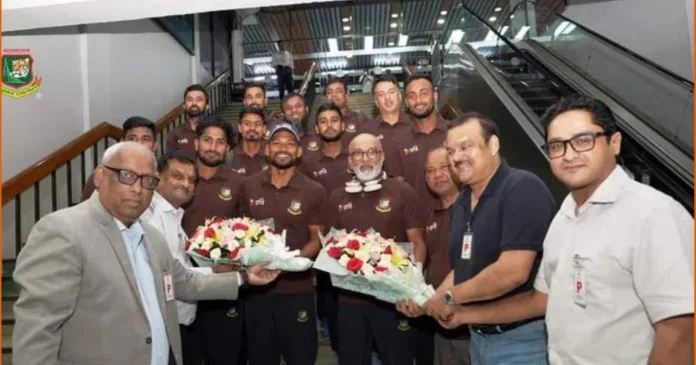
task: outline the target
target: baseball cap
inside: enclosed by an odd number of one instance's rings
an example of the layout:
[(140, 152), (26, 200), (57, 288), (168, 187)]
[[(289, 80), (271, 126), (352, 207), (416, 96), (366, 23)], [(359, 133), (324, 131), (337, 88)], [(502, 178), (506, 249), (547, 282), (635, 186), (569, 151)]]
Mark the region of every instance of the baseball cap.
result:
[(268, 134), (267, 139), (270, 140), (277, 132), (282, 131), (287, 131), (292, 133), (292, 134), (296, 139), (299, 144), (300, 138), (299, 133), (293, 125), (289, 123), (283, 122), (277, 124), (272, 128)]

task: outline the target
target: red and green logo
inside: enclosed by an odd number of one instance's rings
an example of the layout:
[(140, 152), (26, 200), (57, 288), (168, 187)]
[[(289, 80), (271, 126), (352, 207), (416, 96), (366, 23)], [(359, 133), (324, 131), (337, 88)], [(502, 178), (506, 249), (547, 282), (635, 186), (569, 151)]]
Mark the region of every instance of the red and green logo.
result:
[(34, 60), (28, 49), (15, 50), (11, 49), (5, 49), (2, 58), (3, 71), (2, 76), (2, 93), (16, 99), (30, 95), (38, 91), (41, 85), (41, 78), (36, 76), (34, 72)]

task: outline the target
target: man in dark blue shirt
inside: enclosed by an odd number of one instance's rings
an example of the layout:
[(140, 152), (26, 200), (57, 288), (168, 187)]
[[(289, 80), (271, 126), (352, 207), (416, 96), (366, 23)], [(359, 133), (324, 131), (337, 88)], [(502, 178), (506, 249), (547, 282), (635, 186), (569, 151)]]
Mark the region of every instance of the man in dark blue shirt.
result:
[[(497, 125), (485, 116), (475, 113), (467, 113), (452, 123), (448, 132), (446, 143), (453, 174), (464, 187), (453, 208), (450, 235), (452, 269), (435, 294), (423, 307), (426, 313), (441, 321), (447, 321), (458, 304), (491, 302), (533, 289), (533, 283), (541, 258), (544, 238), (555, 211), (555, 203), (548, 189), (540, 179), (532, 173), (510, 167), (499, 155), (500, 145)], [(500, 325), (471, 325), (471, 364), (546, 364), (547, 352), (543, 317)]]

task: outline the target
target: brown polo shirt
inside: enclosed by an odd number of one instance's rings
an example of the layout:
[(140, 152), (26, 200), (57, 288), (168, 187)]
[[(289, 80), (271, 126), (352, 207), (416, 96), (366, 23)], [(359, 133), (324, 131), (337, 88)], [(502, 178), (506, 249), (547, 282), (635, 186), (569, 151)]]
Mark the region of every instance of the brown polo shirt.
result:
[(266, 169), (268, 167), (263, 144), (262, 145), (258, 153), (252, 156), (248, 155), (243, 149), (241, 145), (239, 145), (229, 152), (227, 159), (227, 164), (229, 167), (240, 175), (245, 176), (249, 176)]
[(169, 151), (174, 149), (178, 149), (185, 153), (188, 157), (195, 161), (197, 160), (197, 155), (195, 150), (194, 143), (197, 137), (196, 132), (190, 128), (188, 121), (170, 131), (168, 134), (164, 150)]
[[(279, 189), (271, 183), (270, 170), (250, 176), (245, 179), (240, 188), (240, 206), (242, 215), (258, 220), (273, 218), (276, 232), (286, 231), (286, 244), (292, 250), (301, 249), (309, 242), (310, 236), (309, 225), (326, 225), (326, 195), (323, 187), (297, 170), (287, 185)], [(303, 272), (283, 272), (278, 279), (266, 287), (253, 289), (260, 291), (276, 293), (301, 293), (313, 290), (312, 272), (310, 270)]]
[(430, 208), (434, 208), (437, 202), (437, 197), (428, 189), (425, 177), (425, 162), (428, 152), (437, 147), (443, 146), (447, 133), (448, 123), (444, 118), (440, 117), (436, 128), (428, 134), (420, 132), (415, 124), (408, 132), (397, 135), (393, 142), (396, 147), (388, 151), (394, 155), (386, 157), (389, 163), (384, 166), (389, 176), (397, 177), (400, 176), (414, 188), (418, 194), (421, 202)]
[(226, 218), (234, 218), (239, 216), (239, 186), (244, 178), (225, 165), (221, 165), (215, 174), (209, 179), (199, 178), (193, 199), (184, 207), (185, 211), (182, 221), (182, 226), (184, 230), (189, 237), (193, 234), (198, 226), (205, 224), (205, 220), (214, 216)]
[(334, 190), (339, 188), (343, 189), (350, 176), (348, 172), (348, 154), (344, 151), (334, 158), (327, 156), (322, 153), (311, 158), (303, 159), (303, 162), (300, 166), (300, 171), (309, 177), (319, 182), (325, 189), (327, 196), (331, 196)]
[[(333, 192), (329, 201), (329, 216), (331, 221), (327, 231), (332, 227), (338, 229), (355, 230), (365, 230), (372, 228), (386, 238), (391, 238), (398, 242), (408, 242), (406, 230), (416, 228), (423, 228), (423, 222), (415, 191), (406, 183), (397, 179), (389, 178), (382, 182), (382, 188), (375, 192), (347, 193), (342, 189), (338, 189)], [(338, 300), (345, 302), (365, 302), (366, 299), (375, 300), (371, 297), (342, 290)]]
[(424, 235), (427, 251), (427, 259), (425, 267), (425, 276), (426, 282), (436, 288), (441, 284), (447, 275), (452, 269), (450, 261), (449, 237), (450, 229), (451, 207), (444, 208), (439, 200), (437, 207), (431, 210), (428, 217), (424, 231)]
[(398, 122), (392, 125), (384, 121), (381, 116), (379, 116), (361, 126), (359, 133), (370, 133), (380, 139), (384, 150), (385, 161), (384, 168), (388, 172), (388, 166), (393, 162), (389, 161), (397, 154), (393, 151), (396, 147), (393, 141), (394, 141), (395, 137), (401, 134), (410, 132), (415, 124), (411, 116), (402, 112), (400, 114)]
[(344, 133), (341, 139), (343, 145), (347, 147), (353, 139), (359, 132), (362, 126), (368, 122), (370, 118), (365, 114), (361, 112), (353, 111), (349, 109), (343, 116), (344, 123), (345, 127)]

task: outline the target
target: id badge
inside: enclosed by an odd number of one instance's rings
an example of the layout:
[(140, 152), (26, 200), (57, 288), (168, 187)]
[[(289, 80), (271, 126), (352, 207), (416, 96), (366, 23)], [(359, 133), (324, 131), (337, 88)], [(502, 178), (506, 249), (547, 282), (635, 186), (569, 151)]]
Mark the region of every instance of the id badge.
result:
[(171, 275), (164, 275), (164, 283), (165, 295), (166, 301), (169, 301), (174, 300), (175, 296), (174, 295), (174, 289)]
[(584, 308), (587, 303), (587, 283), (584, 269), (582, 265), (576, 257), (574, 265), (574, 269), (573, 298), (574, 303)]
[(461, 259), (465, 259), (468, 260), (471, 258), (471, 254), (473, 238), (473, 233), (471, 232), (466, 232), (463, 236), (462, 243), (461, 255)]

